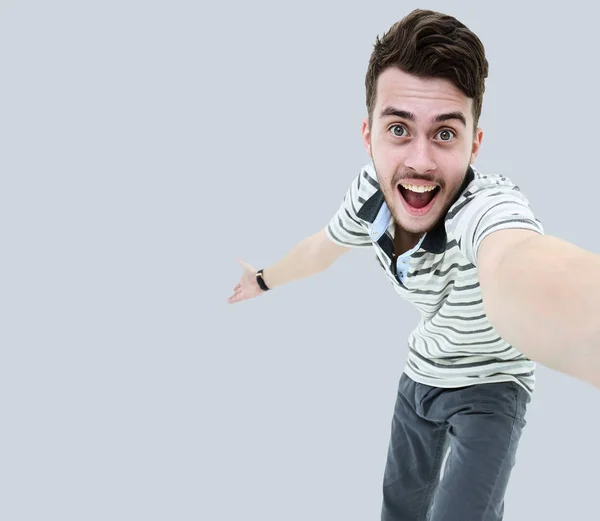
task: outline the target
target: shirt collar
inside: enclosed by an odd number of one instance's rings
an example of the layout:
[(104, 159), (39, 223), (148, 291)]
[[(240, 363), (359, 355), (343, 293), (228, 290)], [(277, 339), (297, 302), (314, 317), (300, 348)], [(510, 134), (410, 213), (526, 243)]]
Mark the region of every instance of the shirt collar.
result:
[[(363, 204), (358, 213), (358, 217), (369, 223), (369, 235), (373, 241), (378, 242), (382, 239), (385, 232), (393, 221), (390, 210), (385, 202), (382, 191), (379, 187), (376, 192)], [(425, 250), (432, 253), (441, 253), (445, 250), (447, 238), (446, 234), (445, 223), (445, 214), (430, 231), (426, 233), (420, 246)], [(466, 175), (454, 201), (452, 203), (453, 205), (467, 187), (474, 179), (474, 172), (470, 165)]]

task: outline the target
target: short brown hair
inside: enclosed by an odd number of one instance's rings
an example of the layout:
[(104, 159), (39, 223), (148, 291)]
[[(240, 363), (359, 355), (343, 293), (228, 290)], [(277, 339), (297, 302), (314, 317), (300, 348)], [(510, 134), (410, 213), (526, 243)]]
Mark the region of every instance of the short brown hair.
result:
[(376, 101), (377, 81), (381, 73), (390, 67), (396, 67), (409, 74), (421, 77), (440, 78), (449, 80), (468, 97), (473, 99), (473, 115), (476, 128), (481, 114), (485, 83), (488, 73), (488, 65), (483, 44), (478, 37), (462, 23), (452, 16), (429, 10), (416, 9), (392, 26), (381, 38), (377, 37), (369, 63), (365, 81), (366, 91), (366, 101), (369, 118), (371, 124)]

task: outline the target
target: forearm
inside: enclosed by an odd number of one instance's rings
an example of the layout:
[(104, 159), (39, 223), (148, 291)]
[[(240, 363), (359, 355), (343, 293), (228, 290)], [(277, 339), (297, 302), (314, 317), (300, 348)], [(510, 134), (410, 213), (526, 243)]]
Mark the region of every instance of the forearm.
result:
[(272, 265), (266, 267), (263, 272), (263, 278), (269, 288), (280, 286), (289, 282), (313, 275), (322, 271), (329, 267), (339, 255), (343, 253), (344, 249), (331, 243), (322, 229), (321, 231), (301, 241), (286, 255), (280, 260)]
[(522, 242), (503, 258), (495, 269), (492, 285), (488, 286), (489, 300), (483, 290), (484, 305), (489, 320), (501, 336), (530, 358), (555, 369), (600, 385), (600, 256), (553, 237), (540, 235)]

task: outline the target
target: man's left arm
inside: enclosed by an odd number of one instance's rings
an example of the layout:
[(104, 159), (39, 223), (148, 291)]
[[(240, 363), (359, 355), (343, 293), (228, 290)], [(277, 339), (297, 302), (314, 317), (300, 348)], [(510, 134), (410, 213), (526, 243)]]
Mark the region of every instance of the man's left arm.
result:
[(489, 234), (481, 242), (477, 251), (477, 264), (484, 307), (490, 323), (503, 338), (530, 359), (548, 367), (600, 387), (600, 256), (558, 238), (522, 229), (503, 229)]

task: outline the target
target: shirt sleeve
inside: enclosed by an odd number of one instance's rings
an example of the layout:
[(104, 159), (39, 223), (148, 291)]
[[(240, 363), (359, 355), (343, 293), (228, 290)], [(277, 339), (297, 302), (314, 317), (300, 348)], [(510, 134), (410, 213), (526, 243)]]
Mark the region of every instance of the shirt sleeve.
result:
[(532, 210), (529, 202), (516, 185), (512, 186), (495, 186), (486, 188), (474, 194), (472, 198), (456, 215), (454, 226), (454, 234), (462, 251), (466, 257), (473, 265), (477, 265), (477, 258), (479, 249), (484, 238), (496, 231), (508, 229), (522, 229), (529, 230), (544, 235), (543, 226)]
[(360, 174), (355, 177), (346, 193), (338, 210), (330, 220), (326, 227), (327, 235), (334, 243), (348, 247), (361, 247), (372, 246), (368, 231), (368, 224), (357, 216), (358, 211), (368, 196), (368, 181), (364, 169)]

